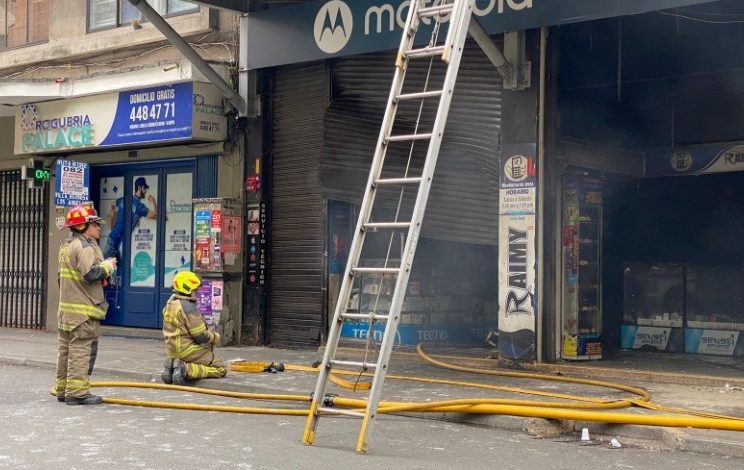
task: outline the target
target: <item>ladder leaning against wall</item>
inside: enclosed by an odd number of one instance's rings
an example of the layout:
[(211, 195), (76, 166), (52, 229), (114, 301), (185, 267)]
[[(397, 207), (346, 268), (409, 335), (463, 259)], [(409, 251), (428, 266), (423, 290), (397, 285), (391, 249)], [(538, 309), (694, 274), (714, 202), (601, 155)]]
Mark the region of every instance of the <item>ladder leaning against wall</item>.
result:
[[(425, 0), (413, 0), (410, 6), (395, 64), (396, 68), (363, 199), (327, 343), (303, 436), (303, 444), (313, 444), (319, 419), (325, 415), (341, 415), (361, 418), (362, 422), (356, 446), (357, 452), (366, 452), (368, 431), (377, 414), (388, 365), (400, 318), (401, 310), (421, 228), (467, 34), (472, 15), (474, 0), (445, 0), (434, 6), (427, 6)], [(332, 407), (332, 398), (325, 395), (331, 369), (340, 367), (356, 367), (363, 371), (373, 370), (374, 374), (365, 412)], [(382, 322), (383, 334), (376, 360), (348, 361), (335, 359), (344, 320), (369, 321), (368, 333), (371, 338), (375, 322)], [(380, 314), (375, 310), (369, 313), (348, 311), (355, 275), (370, 274), (395, 277), (395, 284), (388, 312)], [(371, 231), (392, 231), (397, 230), (408, 231), (398, 267), (390, 267), (387, 259), (383, 267), (368, 267), (359, 265), (366, 234)], [(410, 220), (398, 220), (399, 209), (394, 220), (381, 222), (371, 221), (377, 190), (383, 187), (400, 188), (401, 198), (405, 187), (417, 189)], [(417, 142), (429, 142), (420, 176), (410, 176), (408, 164), (403, 174), (393, 177), (383, 176), (386, 155), (390, 144), (396, 142), (410, 143), (411, 147)], [(431, 131), (418, 132), (418, 122), (414, 134), (393, 134), (399, 103), (406, 101), (421, 102), (421, 111), (425, 99), (439, 100)], [(410, 60), (439, 58), (446, 63), (442, 89), (427, 90), (428, 78), (424, 90), (404, 94), (403, 87), (406, 73)], [(415, 36), (422, 23), (433, 24), (432, 36), (426, 47), (415, 47)], [(439, 41), (440, 27), (446, 27), (449, 19), (445, 42)]]

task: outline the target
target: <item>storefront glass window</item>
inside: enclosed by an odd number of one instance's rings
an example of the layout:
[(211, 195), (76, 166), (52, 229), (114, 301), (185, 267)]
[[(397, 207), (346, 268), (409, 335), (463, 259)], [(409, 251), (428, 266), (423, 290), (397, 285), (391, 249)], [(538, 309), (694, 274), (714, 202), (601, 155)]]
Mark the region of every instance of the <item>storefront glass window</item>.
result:
[(167, 288), (171, 286), (174, 275), (180, 270), (191, 270), (191, 237), (192, 187), (193, 175), (189, 173), (175, 173), (167, 175), (166, 200), (163, 207), (166, 212), (165, 233), (165, 256), (163, 282), (163, 287)]

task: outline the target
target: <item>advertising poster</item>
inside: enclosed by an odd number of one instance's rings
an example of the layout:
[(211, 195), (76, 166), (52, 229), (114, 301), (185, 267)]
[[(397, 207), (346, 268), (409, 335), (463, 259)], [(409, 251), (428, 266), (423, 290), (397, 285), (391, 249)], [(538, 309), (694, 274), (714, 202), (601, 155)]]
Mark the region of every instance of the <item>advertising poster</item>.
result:
[[(120, 213), (123, 216), (124, 177), (108, 177), (100, 179), (99, 202), (100, 207), (97, 207), (99, 214), (106, 222), (101, 228), (99, 243), (103, 252), (105, 258), (116, 257), (119, 262), (122, 262), (121, 254), (124, 229), (124, 217), (119, 218)], [(117, 202), (122, 205), (121, 211), (117, 207)]]
[(224, 285), (224, 281), (219, 280), (211, 281), (211, 309), (214, 311), (219, 311), (223, 310), (223, 301)]
[[(154, 287), (156, 270), (157, 216), (160, 207), (156, 198), (158, 194), (158, 177), (153, 175), (134, 175), (132, 179), (133, 193), (130, 200), (132, 212), (131, 216), (130, 273), (130, 285), (134, 287)], [(123, 211), (124, 205), (117, 200), (118, 217), (123, 217)]]
[(163, 288), (171, 287), (174, 275), (178, 272), (191, 269), (191, 252), (192, 248), (191, 231), (192, 198), (193, 190), (193, 177), (191, 173), (175, 173), (167, 175), (167, 185), (165, 209), (166, 213), (165, 232)]
[(499, 316), (498, 320), (500, 353), (509, 359), (530, 361), (535, 359), (535, 339), (536, 317), (535, 311), (536, 261), (536, 197), (537, 183), (535, 163), (536, 148), (535, 144), (503, 146), (500, 179), (499, 254), (498, 264), (499, 268)]
[(89, 188), (90, 184), (89, 180), (90, 176), (89, 164), (85, 163), (68, 160), (57, 160), (55, 167), (56, 176), (55, 183), (55, 205), (67, 207), (78, 205), (90, 200)]
[(196, 270), (209, 270), (211, 265), (211, 249), (210, 242), (209, 238), (200, 238), (196, 240), (196, 251), (194, 254), (196, 266), (195, 267)]
[(194, 226), (195, 236), (197, 239), (210, 237), (210, 232), (211, 210), (197, 210), (195, 214), (195, 228)]
[(212, 281), (208, 280), (202, 280), (202, 283), (196, 292), (196, 297), (197, 311), (204, 316), (207, 317), (211, 316), (213, 311), (212, 308)]
[(233, 253), (239, 253), (242, 244), (241, 217), (234, 216), (236, 217), (224, 217), (224, 222), (225, 228), (223, 236), (223, 241), (222, 248), (224, 254)]

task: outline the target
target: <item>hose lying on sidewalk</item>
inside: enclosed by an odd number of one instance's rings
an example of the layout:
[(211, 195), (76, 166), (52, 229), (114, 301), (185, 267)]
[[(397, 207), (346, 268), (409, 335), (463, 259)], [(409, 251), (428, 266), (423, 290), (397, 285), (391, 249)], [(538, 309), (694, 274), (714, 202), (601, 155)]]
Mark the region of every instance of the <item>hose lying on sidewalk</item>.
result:
[[(537, 373), (465, 367), (437, 360), (425, 353), (420, 343), (417, 349), (420, 357), (435, 366), (457, 371), (485, 375), (542, 380), (602, 387), (630, 393), (634, 398), (606, 399), (487, 384), (483, 383), (387, 374), (386, 379), (482, 388), (556, 399), (547, 401), (522, 399), (488, 398), (457, 399), (431, 402), (404, 402), (382, 401), (379, 406), (379, 413), (430, 412), (446, 412), (507, 415), (562, 420), (573, 420), (609, 423), (744, 431), (744, 418), (735, 417), (678, 408), (667, 407), (652, 403), (650, 394), (644, 389), (610, 382)], [(104, 403), (120, 405), (206, 411), (301, 416), (307, 416), (308, 408), (295, 405), (311, 402), (310, 396), (235, 392), (195, 387), (135, 382), (106, 381), (90, 383), (92, 387), (139, 388), (183, 391), (231, 398), (287, 402), (294, 403), (294, 407), (279, 408), (247, 407), (223, 405), (209, 405), (126, 399), (106, 397)], [(329, 405), (364, 411), (367, 400), (334, 396), (328, 399)], [(632, 406), (685, 416), (661, 415), (644, 415), (605, 410), (615, 410)], [(254, 372), (270, 363), (238, 362), (230, 366), (230, 370)], [(317, 368), (284, 363), (284, 369), (289, 371), (318, 372)], [(333, 369), (334, 376), (371, 376), (371, 374)], [(336, 377), (338, 384), (345, 387), (360, 389), (359, 384)]]

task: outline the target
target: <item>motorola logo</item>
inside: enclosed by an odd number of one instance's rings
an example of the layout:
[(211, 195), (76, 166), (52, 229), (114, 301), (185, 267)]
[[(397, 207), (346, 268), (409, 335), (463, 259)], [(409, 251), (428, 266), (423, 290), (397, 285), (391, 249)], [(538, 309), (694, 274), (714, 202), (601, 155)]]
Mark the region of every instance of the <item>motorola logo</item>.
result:
[(314, 35), (316, 43), (322, 51), (329, 54), (333, 54), (338, 52), (345, 47), (351, 37), (353, 25), (353, 16), (350, 8), (345, 2), (338, 0), (331, 0), (323, 5), (320, 9), (316, 17), (314, 25)]

